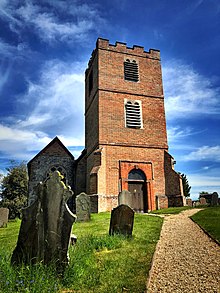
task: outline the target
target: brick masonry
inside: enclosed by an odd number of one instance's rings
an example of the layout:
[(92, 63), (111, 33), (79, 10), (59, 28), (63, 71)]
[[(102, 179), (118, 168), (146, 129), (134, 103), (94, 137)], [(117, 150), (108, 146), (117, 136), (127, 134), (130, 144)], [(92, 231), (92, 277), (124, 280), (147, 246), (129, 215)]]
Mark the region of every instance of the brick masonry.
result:
[[(147, 53), (143, 47), (137, 46), (129, 48), (123, 43), (118, 42), (114, 45), (110, 44), (108, 40), (98, 39), (85, 73), (85, 149), (80, 157), (75, 161), (67, 149), (56, 138), (33, 159), (28, 164), (30, 182), (29, 185), (30, 201), (33, 193), (33, 189), (37, 182), (44, 180), (49, 169), (53, 166), (62, 166), (66, 173), (66, 177), (70, 186), (75, 191), (75, 195), (85, 192), (91, 196), (92, 209), (96, 212), (110, 210), (118, 205), (118, 195), (123, 189), (127, 190), (129, 182), (128, 177), (131, 170), (140, 170), (144, 173), (146, 178), (143, 184), (144, 191), (143, 195), (149, 210), (166, 207), (170, 204), (181, 204), (183, 194), (180, 175), (173, 170), (173, 158), (168, 153), (166, 126), (160, 57), (160, 51), (151, 49)], [(142, 123), (140, 128), (135, 129), (126, 127), (125, 114), (125, 101), (138, 101), (141, 106)], [(138, 82), (124, 80), (124, 62), (128, 59), (138, 65), (139, 78)]]
[[(108, 40), (98, 38), (96, 48), (93, 52), (86, 71), (85, 116), (87, 161), (86, 188), (87, 194), (99, 194), (98, 211), (109, 210), (111, 206), (117, 205), (116, 200), (112, 205), (108, 203), (111, 197), (115, 198), (122, 189), (127, 189), (129, 172), (134, 168), (138, 168), (145, 172), (146, 178), (146, 186), (148, 201), (148, 207), (151, 211), (157, 207), (156, 196), (160, 199), (164, 196), (182, 196), (180, 177), (173, 169), (172, 158), (168, 153), (166, 126), (160, 57), (160, 51), (154, 50), (144, 51), (143, 47), (136, 46), (129, 48), (123, 43), (118, 42), (114, 45), (109, 44)], [(125, 120), (125, 100), (141, 101), (143, 126), (139, 129), (127, 128)], [(139, 82), (128, 81), (124, 79), (124, 63), (127, 59), (136, 61), (139, 69)], [(167, 204), (161, 203), (161, 207)], [(168, 198), (166, 201), (168, 206)]]

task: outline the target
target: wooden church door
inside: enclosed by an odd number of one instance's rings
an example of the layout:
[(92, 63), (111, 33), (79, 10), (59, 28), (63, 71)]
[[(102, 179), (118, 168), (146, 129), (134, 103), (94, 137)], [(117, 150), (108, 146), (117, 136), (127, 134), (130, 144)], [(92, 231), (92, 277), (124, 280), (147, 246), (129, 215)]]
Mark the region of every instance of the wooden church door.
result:
[(129, 178), (128, 185), (128, 190), (132, 195), (132, 208), (137, 212), (147, 212), (148, 208), (147, 207), (147, 197), (146, 182), (146, 178), (144, 173), (139, 169), (137, 170), (132, 170), (129, 174), (128, 180)]

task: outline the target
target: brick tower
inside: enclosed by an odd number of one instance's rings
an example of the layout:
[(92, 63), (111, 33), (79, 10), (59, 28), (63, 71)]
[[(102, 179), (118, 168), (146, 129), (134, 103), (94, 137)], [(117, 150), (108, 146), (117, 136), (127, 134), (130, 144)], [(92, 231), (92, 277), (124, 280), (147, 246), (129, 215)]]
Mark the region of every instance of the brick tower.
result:
[(109, 40), (98, 38), (96, 48), (93, 52), (86, 71), (85, 96), (85, 120), (86, 132), (85, 136), (86, 154), (86, 192), (97, 199), (97, 211), (110, 210), (118, 204), (118, 194), (123, 190), (129, 190), (133, 197), (133, 210), (146, 212), (154, 209), (163, 204), (163, 197), (181, 195), (180, 181), (179, 175), (173, 170), (172, 163), (173, 159), (167, 152), (168, 148), (167, 141), (166, 127), (160, 58), (160, 52), (156, 50), (144, 51), (144, 47), (136, 46), (128, 48), (125, 43), (118, 42), (114, 45), (109, 44)]

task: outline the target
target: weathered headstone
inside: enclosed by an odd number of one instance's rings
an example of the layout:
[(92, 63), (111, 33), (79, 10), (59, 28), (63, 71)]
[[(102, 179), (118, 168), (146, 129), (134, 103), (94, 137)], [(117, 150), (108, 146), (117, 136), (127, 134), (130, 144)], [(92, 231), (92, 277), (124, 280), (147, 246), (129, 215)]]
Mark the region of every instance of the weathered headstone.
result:
[(206, 199), (203, 197), (202, 196), (199, 200), (200, 204), (202, 205), (206, 205), (207, 203)]
[(55, 263), (58, 272), (62, 273), (65, 267), (68, 263), (68, 258), (67, 254), (69, 243), (72, 225), (75, 220), (75, 216), (70, 211), (66, 203), (68, 199), (74, 193), (65, 186), (62, 180), (63, 176), (56, 170), (44, 184), (40, 183), (35, 190), (36, 194), (36, 198), (35, 202), (23, 210), (23, 216), (16, 248), (13, 253), (11, 260), (12, 265), (13, 264), (27, 263), (25, 264), (41, 262), (45, 264)]
[(9, 209), (7, 208), (0, 208), (0, 228), (5, 227), (7, 227), (9, 213)]
[(109, 231), (109, 235), (120, 234), (122, 234), (126, 236), (130, 236), (132, 235), (134, 219), (134, 211), (129, 206), (122, 204), (112, 210), (111, 214), (110, 227)]
[(192, 199), (190, 198), (186, 198), (186, 205), (190, 207), (194, 206), (193, 205)]
[(129, 205), (127, 206), (132, 207), (132, 194), (127, 190), (123, 190), (119, 193), (118, 198), (118, 205), (124, 204), (125, 205)]
[(77, 196), (76, 197), (76, 211), (77, 221), (89, 221), (90, 219), (90, 209), (91, 211), (90, 204), (90, 197), (85, 193), (81, 193)]
[(212, 193), (211, 202), (211, 206), (215, 206), (218, 205), (218, 194), (219, 193), (216, 192)]

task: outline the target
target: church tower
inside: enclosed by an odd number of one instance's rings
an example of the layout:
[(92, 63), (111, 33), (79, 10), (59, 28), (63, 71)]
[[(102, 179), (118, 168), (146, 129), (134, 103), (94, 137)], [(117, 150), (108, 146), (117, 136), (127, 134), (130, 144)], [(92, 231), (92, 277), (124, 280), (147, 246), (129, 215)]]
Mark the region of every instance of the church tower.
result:
[[(146, 212), (158, 208), (159, 199), (165, 196), (181, 194), (179, 176), (172, 168), (172, 158), (168, 153), (166, 126), (160, 57), (160, 51), (150, 49), (148, 53), (140, 46), (127, 47), (125, 43), (118, 42), (114, 45), (109, 44), (109, 40), (98, 38), (96, 48), (93, 52), (86, 71), (85, 94), (85, 125), (86, 131), (85, 135), (86, 155), (86, 192), (97, 199), (97, 211), (103, 211), (110, 210), (118, 205), (118, 194), (123, 190), (131, 191), (134, 210)], [(172, 187), (167, 187), (171, 181), (176, 182), (178, 186), (171, 191)], [(168, 183), (166, 179), (166, 172), (171, 172)]]

